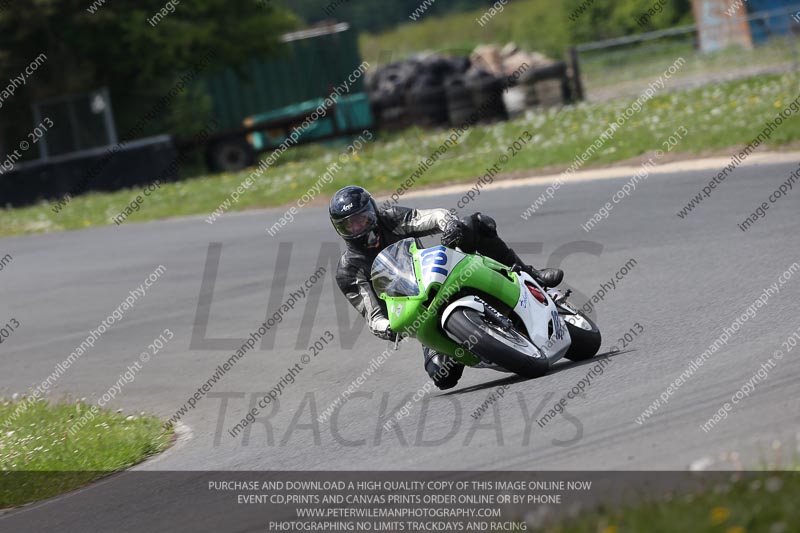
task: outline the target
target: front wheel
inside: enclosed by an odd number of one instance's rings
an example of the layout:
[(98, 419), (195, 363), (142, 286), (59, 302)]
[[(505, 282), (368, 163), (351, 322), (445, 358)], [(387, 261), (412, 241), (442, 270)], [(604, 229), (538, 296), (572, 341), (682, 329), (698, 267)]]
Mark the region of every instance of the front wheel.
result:
[(599, 350), (601, 343), (601, 334), (596, 324), (590, 319), (584, 315), (580, 310), (574, 315), (562, 315), (567, 326), (571, 340), (571, 345), (565, 355), (566, 358), (573, 361), (581, 361), (590, 359), (596, 355)]
[(459, 308), (452, 313), (445, 325), (446, 330), (454, 336), (462, 346), (468, 346), (469, 350), (485, 361), (498, 365), (510, 371), (527, 378), (535, 378), (544, 375), (549, 369), (549, 361), (542, 356), (534, 344), (513, 328), (505, 329), (496, 324), (481, 313), (471, 308)]

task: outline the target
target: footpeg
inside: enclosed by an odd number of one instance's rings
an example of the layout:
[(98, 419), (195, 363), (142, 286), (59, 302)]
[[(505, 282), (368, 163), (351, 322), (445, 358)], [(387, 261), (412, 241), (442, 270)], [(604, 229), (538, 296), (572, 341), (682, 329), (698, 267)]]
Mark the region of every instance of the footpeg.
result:
[(559, 299), (555, 302), (559, 304), (560, 304), (566, 301), (567, 298), (571, 295), (572, 291), (571, 289), (566, 289)]

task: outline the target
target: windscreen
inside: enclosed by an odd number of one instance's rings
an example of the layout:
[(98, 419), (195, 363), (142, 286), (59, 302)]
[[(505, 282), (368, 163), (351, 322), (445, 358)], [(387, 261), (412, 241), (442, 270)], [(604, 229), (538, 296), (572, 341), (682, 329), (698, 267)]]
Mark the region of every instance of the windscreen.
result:
[(402, 296), (416, 296), (420, 293), (414, 269), (413, 260), (410, 247), (414, 240), (409, 238), (398, 242), (389, 246), (380, 253), (373, 262), (371, 276), (373, 288), (379, 295), (384, 293), (391, 297)]

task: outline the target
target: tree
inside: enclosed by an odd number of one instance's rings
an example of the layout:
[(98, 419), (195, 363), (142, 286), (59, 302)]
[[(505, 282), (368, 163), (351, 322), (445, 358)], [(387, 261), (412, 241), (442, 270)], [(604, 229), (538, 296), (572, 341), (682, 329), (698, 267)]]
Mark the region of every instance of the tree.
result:
[[(20, 76), (31, 60), (41, 53), (46, 54), (47, 60), (0, 110), (0, 116), (19, 136), (30, 130), (30, 103), (37, 100), (107, 86), (110, 90), (119, 131), (125, 131), (176, 83), (182, 72), (193, 69), (206, 57), (211, 58), (203, 68), (206, 73), (225, 66), (241, 67), (251, 57), (269, 57), (280, 53), (280, 35), (297, 27), (299, 21), (292, 13), (265, 0), (233, 2), (221, 0), (12, 0), (4, 9), (0, 6), (0, 81)], [(179, 105), (172, 105), (145, 133), (152, 133), (186, 123), (187, 116), (178, 116), (193, 109), (193, 102), (202, 105), (203, 93), (196, 89), (181, 92)]]
[[(655, 0), (595, 0), (581, 10), (582, 5), (587, 4), (586, 0), (565, 0), (564, 7), (565, 13), (573, 18), (567, 20), (571, 33), (572, 41), (576, 43), (600, 40), (692, 23), (691, 0), (668, 0), (663, 6)], [(637, 21), (649, 11), (655, 13), (642, 28)]]

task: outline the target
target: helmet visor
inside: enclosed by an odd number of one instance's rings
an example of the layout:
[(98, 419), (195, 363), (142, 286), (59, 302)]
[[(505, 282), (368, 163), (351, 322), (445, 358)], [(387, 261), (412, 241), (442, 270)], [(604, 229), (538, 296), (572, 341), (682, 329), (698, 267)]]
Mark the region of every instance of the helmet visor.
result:
[(340, 235), (346, 239), (354, 239), (362, 236), (377, 226), (377, 214), (371, 202), (361, 211), (348, 216), (342, 219), (333, 222), (335, 228)]

